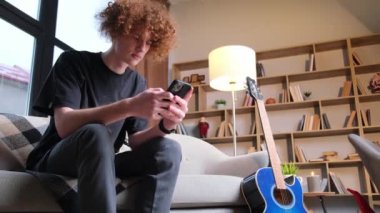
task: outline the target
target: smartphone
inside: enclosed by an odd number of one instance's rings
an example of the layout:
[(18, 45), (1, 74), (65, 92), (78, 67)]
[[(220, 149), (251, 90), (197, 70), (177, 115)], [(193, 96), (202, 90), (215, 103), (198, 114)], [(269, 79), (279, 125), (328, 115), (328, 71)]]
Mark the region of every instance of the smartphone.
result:
[(188, 83), (178, 80), (173, 80), (169, 87), (168, 87), (167, 91), (171, 92), (174, 95), (176, 95), (182, 98), (186, 97), (185, 96), (191, 88), (192, 86)]

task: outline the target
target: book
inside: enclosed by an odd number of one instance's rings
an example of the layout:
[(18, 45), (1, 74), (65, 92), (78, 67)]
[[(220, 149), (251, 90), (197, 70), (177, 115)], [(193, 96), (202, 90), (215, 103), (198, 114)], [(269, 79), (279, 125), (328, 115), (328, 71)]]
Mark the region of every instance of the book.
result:
[(342, 181), (341, 180), (335, 173), (330, 171), (329, 174), (333, 184), (334, 185), (336, 189), (339, 194), (347, 194), (349, 193), (346, 188)]
[(359, 91), (361, 95), (367, 95), (371, 93), (368, 90), (367, 86), (365, 86), (366, 84), (365, 80), (358, 77), (356, 78), (357, 82), (357, 86)]
[(369, 125), (366, 112), (362, 109), (360, 109), (360, 112), (362, 120), (362, 124), (365, 126), (369, 126)]
[(305, 120), (306, 115), (303, 115), (301, 121), (300, 119), (299, 124), (297, 130), (298, 131), (302, 131), (304, 126)]
[[(229, 122), (224, 125), (227, 125), (226, 129), (227, 127), (228, 129), (229, 130), (225, 132), (228, 132), (228, 135), (225, 136), (232, 136), (233, 134), (233, 127), (231, 123)], [(235, 133), (236, 133), (236, 137), (238, 134), (237, 133), (237, 129)]]
[(352, 52), (353, 64), (356, 65), (361, 65), (362, 63), (362, 61), (359, 56), (356, 52)]
[(356, 115), (356, 111), (355, 110), (351, 111), (351, 112), (345, 126), (346, 128), (350, 128), (353, 127), (354, 121), (354, 119)]
[(222, 121), (219, 126), (219, 128), (218, 128), (216, 137), (220, 138), (223, 137), (224, 137), (226, 129), (225, 128), (226, 124), (225, 126), (226, 121)]
[(294, 149), (296, 158), (298, 161), (299, 162), (306, 162), (306, 158), (303, 151), (300, 147), (299, 145), (295, 145), (295, 151)]
[(331, 126), (326, 113), (322, 113), (322, 117), (324, 126), (324, 129), (331, 129)]
[(306, 114), (305, 117), (305, 119), (303, 127), (303, 131), (307, 131), (310, 130), (310, 126), (311, 120), (312, 119), (310, 115)]
[(352, 81), (345, 81), (343, 85), (343, 87), (341, 97), (345, 97), (350, 96), (351, 92), (352, 85)]
[(372, 180), (371, 181), (372, 191), (375, 193), (379, 193), (379, 190)]
[(293, 102), (298, 102), (303, 101), (303, 97), (301, 92), (300, 87), (299, 85), (291, 85), (293, 86), (289, 86), (290, 93), (292, 98)]
[(311, 53), (310, 56), (309, 62), (309, 66), (308, 71), (310, 72), (314, 70), (314, 53)]
[(318, 114), (315, 114), (311, 117), (313, 117), (312, 130), (319, 130), (320, 128), (320, 118)]
[(309, 162), (322, 162), (325, 160), (322, 158), (317, 158), (313, 159), (309, 159)]
[(300, 87), (300, 85), (296, 85), (296, 91), (299, 101), (304, 101), (304, 100)]
[(370, 125), (371, 127), (371, 116), (370, 109), (367, 109), (366, 111), (366, 115), (369, 127)]
[(265, 71), (263, 64), (259, 62), (259, 63), (256, 64), (257, 76), (258, 77), (262, 77), (266, 76)]
[(297, 102), (298, 101), (294, 86), (289, 86), (289, 89), (291, 97), (293, 101), (293, 102)]

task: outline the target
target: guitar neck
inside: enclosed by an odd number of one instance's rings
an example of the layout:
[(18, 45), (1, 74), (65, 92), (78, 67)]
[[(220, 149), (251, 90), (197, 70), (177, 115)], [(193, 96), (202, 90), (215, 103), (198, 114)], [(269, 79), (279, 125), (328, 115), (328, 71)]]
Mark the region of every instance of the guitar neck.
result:
[(259, 111), (260, 118), (264, 133), (264, 136), (266, 141), (267, 149), (269, 157), (273, 171), (275, 178), (276, 185), (278, 189), (286, 189), (286, 188), (281, 169), (281, 162), (277, 153), (274, 141), (273, 136), (268, 117), (263, 100), (256, 100)]

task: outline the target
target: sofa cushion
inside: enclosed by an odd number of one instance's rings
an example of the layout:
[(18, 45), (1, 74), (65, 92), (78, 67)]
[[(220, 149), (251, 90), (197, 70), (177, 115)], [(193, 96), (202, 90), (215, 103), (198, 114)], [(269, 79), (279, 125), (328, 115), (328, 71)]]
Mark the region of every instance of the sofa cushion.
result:
[(174, 193), (172, 204), (172, 208), (216, 207), (224, 207), (239, 206), (246, 205), (240, 193), (240, 184), (242, 180), (241, 177), (222, 175), (180, 175), (177, 181), (176, 187)]
[(42, 133), (47, 127), (49, 120), (48, 118), (37, 117), (29, 116), (21, 116), (12, 114), (4, 113), (0, 113), (0, 169), (9, 170), (20, 170), (24, 169), (26, 160), (30, 152), (40, 139)]
[(8, 171), (4, 171), (0, 170), (0, 184), (1, 188), (0, 193), (0, 212), (61, 212), (59, 205), (55, 201), (50, 192), (43, 187), (37, 179), (33, 177), (33, 175), (23, 172)]

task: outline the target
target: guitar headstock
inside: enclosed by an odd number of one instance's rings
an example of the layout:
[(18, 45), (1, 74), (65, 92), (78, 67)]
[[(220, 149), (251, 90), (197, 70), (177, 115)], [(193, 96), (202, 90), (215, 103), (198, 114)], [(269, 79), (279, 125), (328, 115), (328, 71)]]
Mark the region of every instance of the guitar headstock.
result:
[(248, 92), (251, 97), (257, 100), (263, 100), (263, 97), (259, 88), (258, 88), (255, 80), (247, 76), (246, 81), (247, 79)]

